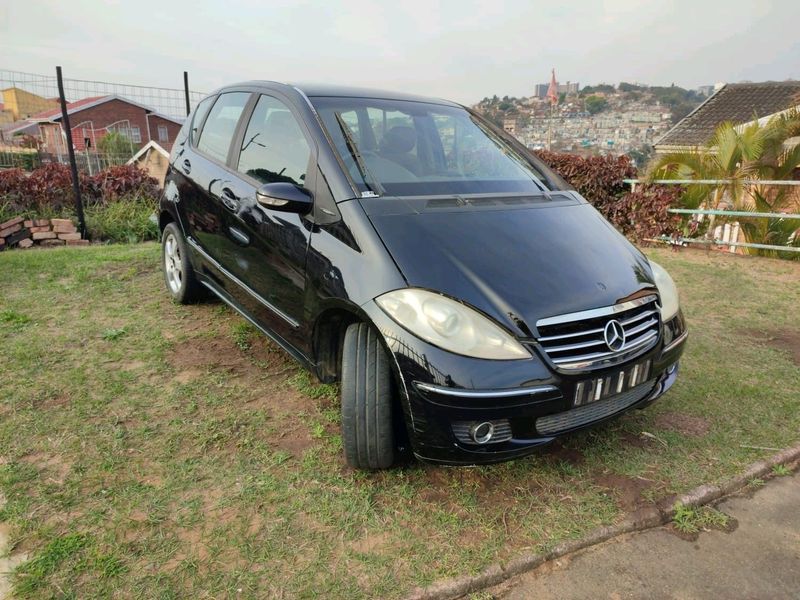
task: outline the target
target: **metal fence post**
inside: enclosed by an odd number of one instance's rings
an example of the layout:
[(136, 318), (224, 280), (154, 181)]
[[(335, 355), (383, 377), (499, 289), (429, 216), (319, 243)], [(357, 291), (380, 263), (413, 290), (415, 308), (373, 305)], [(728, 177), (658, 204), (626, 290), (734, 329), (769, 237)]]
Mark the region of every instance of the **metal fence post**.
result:
[(190, 100), (190, 96), (188, 80), (188, 71), (183, 71), (184, 86), (186, 111), (187, 117), (191, 111)]
[(72, 135), (64, 90), (61, 66), (57, 66), (56, 71), (63, 125), (65, 129), (68, 153), (70, 162), (73, 187), (75, 198), (75, 203), (79, 224), (79, 228), (82, 238), (87, 239), (87, 233), (80, 188), (79, 176), (75, 154), (73, 146)]

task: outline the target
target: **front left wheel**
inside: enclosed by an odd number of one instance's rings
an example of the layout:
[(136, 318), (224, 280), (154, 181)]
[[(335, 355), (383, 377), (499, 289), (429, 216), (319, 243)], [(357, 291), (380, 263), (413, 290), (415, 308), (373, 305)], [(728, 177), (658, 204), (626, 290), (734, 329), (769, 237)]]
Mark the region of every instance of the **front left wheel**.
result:
[(162, 264), (164, 272), (164, 277), (167, 289), (174, 300), (182, 304), (192, 303), (202, 298), (203, 290), (194, 273), (184, 238), (178, 226), (173, 221), (165, 227), (162, 236)]
[(376, 331), (366, 323), (353, 323), (346, 329), (342, 353), (341, 391), (342, 437), (346, 459), (349, 465), (357, 469), (370, 470), (386, 469), (394, 463), (396, 456), (396, 446), (393, 420), (395, 412), (395, 388), (390, 367), (390, 357), (381, 342)]

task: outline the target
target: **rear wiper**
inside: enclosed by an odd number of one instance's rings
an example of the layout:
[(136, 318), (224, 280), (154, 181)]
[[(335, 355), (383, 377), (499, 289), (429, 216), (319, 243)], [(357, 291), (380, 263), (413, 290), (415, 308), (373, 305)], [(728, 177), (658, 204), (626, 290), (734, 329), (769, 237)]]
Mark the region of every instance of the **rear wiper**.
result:
[[(369, 191), (374, 195), (382, 195), (384, 190), (380, 183), (373, 177), (366, 165), (360, 153), (349, 129), (349, 128), (339, 113), (334, 113), (348, 149), (354, 160), (362, 178)], [(370, 194), (363, 192), (362, 196)]]

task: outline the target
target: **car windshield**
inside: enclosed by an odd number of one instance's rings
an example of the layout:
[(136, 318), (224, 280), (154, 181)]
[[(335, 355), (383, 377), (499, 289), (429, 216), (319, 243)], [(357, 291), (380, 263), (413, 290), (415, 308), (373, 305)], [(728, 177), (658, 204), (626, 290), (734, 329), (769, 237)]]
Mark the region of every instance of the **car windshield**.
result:
[(351, 177), (362, 194), (372, 192), (377, 195), (406, 196), (503, 193), (520, 194), (541, 194), (546, 188), (543, 175), (530, 162), (484, 124), (463, 108), (422, 102), (365, 98), (317, 97), (311, 99)]

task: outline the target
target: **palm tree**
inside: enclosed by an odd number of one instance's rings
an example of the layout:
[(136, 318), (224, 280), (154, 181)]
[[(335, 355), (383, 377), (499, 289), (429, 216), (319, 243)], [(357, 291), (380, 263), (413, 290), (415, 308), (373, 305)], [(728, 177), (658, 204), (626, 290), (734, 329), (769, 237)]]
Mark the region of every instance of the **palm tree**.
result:
[[(724, 184), (711, 185), (701, 184), (688, 186), (682, 200), (686, 207), (695, 208), (703, 204), (715, 210), (725, 203), (736, 210), (755, 212), (782, 212), (790, 208), (793, 196), (790, 186), (745, 185), (744, 180), (789, 180), (800, 166), (800, 143), (786, 144), (787, 140), (800, 134), (800, 113), (792, 111), (774, 117), (764, 124), (756, 120), (743, 127), (726, 122), (719, 125), (711, 139), (696, 151), (673, 153), (658, 157), (648, 170), (648, 179), (674, 179), (727, 180)], [(800, 234), (795, 234), (796, 221), (783, 219), (740, 219), (747, 241), (777, 245), (800, 245)], [(713, 216), (709, 221), (709, 236), (713, 231)]]

